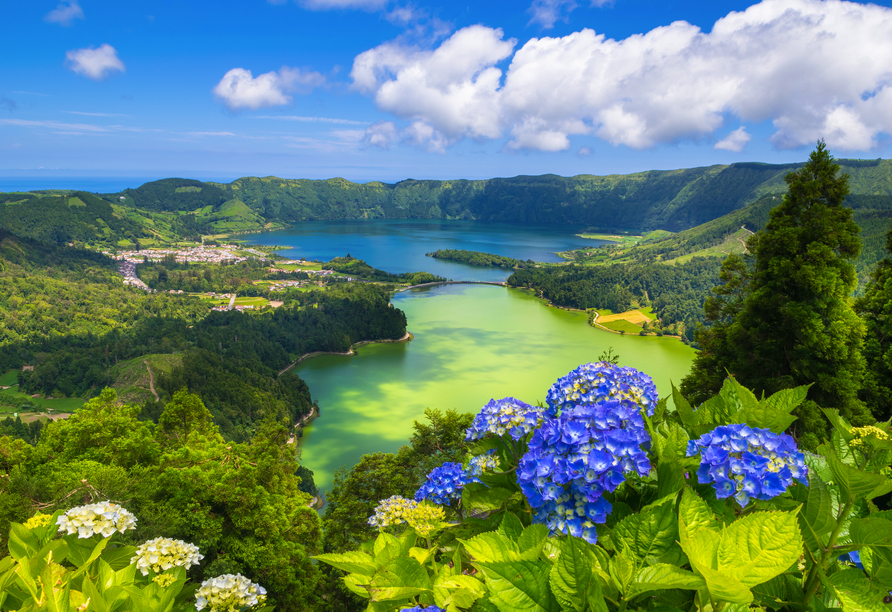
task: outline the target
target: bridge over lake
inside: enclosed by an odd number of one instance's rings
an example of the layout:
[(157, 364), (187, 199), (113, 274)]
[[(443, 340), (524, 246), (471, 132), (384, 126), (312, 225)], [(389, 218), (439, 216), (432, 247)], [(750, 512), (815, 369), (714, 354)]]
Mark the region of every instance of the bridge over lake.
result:
[(439, 281), (437, 282), (433, 282), (420, 284), (400, 289), (396, 292), (402, 292), (416, 288), (436, 286), (441, 285), (464, 284), (479, 284), (500, 286), (505, 287), (507, 282), (501, 281), (502, 282), (482, 281)]

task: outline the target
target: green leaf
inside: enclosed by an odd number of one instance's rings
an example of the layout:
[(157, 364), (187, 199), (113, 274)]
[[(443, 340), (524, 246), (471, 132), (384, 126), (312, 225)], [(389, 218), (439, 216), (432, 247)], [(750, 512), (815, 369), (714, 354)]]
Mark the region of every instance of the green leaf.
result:
[(711, 597), (718, 601), (725, 601), (733, 603), (750, 603), (753, 599), (753, 594), (747, 587), (735, 579), (723, 573), (705, 566), (698, 566), (697, 570), (703, 577), (706, 582), (707, 588)]
[(364, 553), (355, 551), (344, 553), (331, 553), (316, 555), (312, 557), (343, 571), (371, 576), (378, 569), (379, 565), (368, 555)]
[(805, 400), (809, 385), (805, 385), (791, 389), (787, 389), (776, 392), (771, 396), (754, 405), (747, 405), (732, 416), (732, 423), (743, 423), (753, 427), (766, 428), (775, 433), (782, 433), (798, 418), (790, 413)]
[(451, 606), (465, 609), (471, 607), (477, 599), (481, 598), (486, 592), (485, 584), (476, 578), (464, 575), (446, 576), (441, 575), (434, 584), (434, 599), (437, 606), (445, 609)]
[(487, 532), (466, 540), (460, 540), (464, 545), (466, 550), (476, 561), (489, 562), (496, 562), (518, 560), (520, 551), (514, 542), (500, 535), (496, 532)]
[(32, 556), (41, 548), (38, 537), (20, 523), (11, 522), (10, 525), (8, 548), (10, 555), (15, 559), (20, 561)]
[(639, 513), (633, 514), (625, 518), (614, 528), (612, 536), (614, 543), (619, 549), (631, 554), (635, 558), (636, 569), (644, 564), (647, 559), (660, 556), (670, 549), (678, 537), (678, 531), (674, 508), (676, 496), (672, 494), (642, 509)]
[(724, 401), (729, 413), (729, 416), (749, 411), (758, 411), (759, 407), (759, 402), (755, 395), (748, 389), (740, 384), (733, 376), (728, 376), (724, 381), (722, 389), (720, 391), (720, 395)]
[(515, 540), (522, 534), (524, 527), (520, 520), (512, 512), (506, 512), (504, 516), (497, 532), (504, 537)]
[(691, 572), (669, 564), (658, 564), (642, 568), (635, 577), (627, 597), (631, 598), (651, 590), (674, 589), (698, 590), (706, 587), (705, 579)]
[(863, 518), (850, 520), (849, 529), (849, 538), (851, 541), (851, 545), (855, 550), (868, 546), (872, 548), (892, 548), (892, 520), (870, 516)]
[(484, 573), (492, 601), (502, 612), (560, 612), (560, 606), (554, 597), (548, 585), (550, 563), (543, 561), (536, 562), (526, 561), (516, 561), (512, 562), (476, 563), (477, 567)]
[(827, 486), (817, 475), (810, 471), (808, 475), (809, 484), (807, 496), (803, 511), (799, 515), (799, 521), (802, 528), (803, 539), (810, 550), (814, 552), (815, 558), (821, 553), (821, 549), (827, 542), (829, 535), (836, 524), (834, 513), (833, 498)]
[(539, 557), (547, 539), (549, 531), (545, 525), (539, 524), (534, 524), (524, 529), (523, 533), (517, 541), (517, 545), (520, 551), (520, 560), (534, 561)]
[(616, 553), (610, 560), (609, 569), (609, 573), (615, 584), (622, 594), (626, 594), (628, 591), (634, 577), (636, 571), (635, 562), (622, 553)]
[(743, 517), (725, 528), (722, 534), (717, 553), (718, 570), (749, 587), (765, 582), (782, 573), (797, 562), (802, 551), (802, 540), (795, 512), (760, 512)]
[(482, 511), (495, 511), (501, 509), (504, 504), (516, 493), (516, 491), (500, 487), (489, 487), (481, 483), (470, 483), (463, 488), (462, 493), (462, 506), (467, 509)]
[(852, 427), (844, 417), (842, 417), (837, 409), (820, 408), (831, 423), (833, 431), (837, 431), (842, 435), (846, 442), (851, 441), (854, 437), (851, 433)]
[(846, 497), (852, 496), (856, 498), (872, 499), (892, 491), (892, 480), (882, 475), (865, 472), (843, 462), (837, 457), (836, 453), (825, 445), (821, 445), (818, 449), (826, 459), (833, 474), (835, 483), (839, 485)]
[(692, 533), (704, 529), (717, 533), (721, 530), (721, 526), (717, 521), (715, 516), (705, 501), (702, 500), (692, 489), (688, 487), (683, 491), (681, 501), (679, 507), (679, 517), (680, 521), (683, 519), (688, 531)]
[(584, 541), (574, 537), (569, 537), (564, 540), (559, 540), (560, 553), (550, 572), (550, 584), (552, 592), (564, 608), (574, 610), (578, 612), (584, 612), (589, 597), (598, 581), (595, 569), (597, 562), (591, 549)]
[(825, 583), (830, 587), (841, 604), (844, 612), (885, 612), (887, 608), (882, 601), (887, 593), (871, 583), (862, 571), (857, 569), (847, 569), (831, 575)]
[(672, 385), (672, 396), (676, 410), (682, 421), (687, 427), (692, 428), (698, 424), (698, 420), (690, 404), (681, 394), (674, 385), (674, 382)]
[(381, 531), (375, 540), (373, 550), (376, 564), (382, 565), (399, 555), (401, 547), (397, 538), (390, 534)]
[(370, 601), (375, 602), (385, 602), (412, 598), (422, 594), (430, 592), (430, 589), (426, 589), (411, 587), (379, 587), (372, 585), (368, 587), (368, 592), (370, 597)]

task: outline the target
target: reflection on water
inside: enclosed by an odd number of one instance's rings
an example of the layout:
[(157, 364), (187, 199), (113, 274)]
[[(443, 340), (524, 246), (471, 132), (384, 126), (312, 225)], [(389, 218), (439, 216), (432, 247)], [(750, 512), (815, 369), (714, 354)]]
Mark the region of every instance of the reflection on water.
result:
[(611, 345), (620, 356), (620, 365), (635, 366), (653, 377), (662, 396), (670, 391), (669, 380), (677, 383), (688, 371), (695, 351), (672, 338), (622, 336), (589, 327), (586, 314), (551, 308), (525, 291), (478, 285), (451, 285), (396, 294), (393, 304), (406, 312), (414, 341), (404, 344), (381, 344), (359, 347), (357, 356), (321, 356), (305, 362), (294, 371), (306, 380), (322, 414), (306, 431), (302, 445), (302, 464), (313, 470), (320, 489), (328, 489), (335, 468), (354, 465), (362, 454), (376, 451), (393, 452), (408, 441), (414, 420), (422, 420), (425, 408), (454, 409), (476, 413), (489, 399), (513, 396), (529, 403), (543, 401), (552, 382), (582, 363), (593, 361)]

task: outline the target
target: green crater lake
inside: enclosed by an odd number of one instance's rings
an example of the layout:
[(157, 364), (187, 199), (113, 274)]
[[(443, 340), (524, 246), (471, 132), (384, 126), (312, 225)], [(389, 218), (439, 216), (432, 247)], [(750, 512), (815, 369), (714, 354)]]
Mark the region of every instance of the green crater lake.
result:
[(556, 379), (581, 364), (593, 361), (611, 346), (620, 357), (619, 365), (636, 367), (652, 377), (662, 397), (671, 391), (670, 380), (677, 384), (689, 370), (695, 351), (674, 338), (622, 336), (589, 327), (586, 314), (553, 308), (526, 291), (481, 285), (454, 285), (408, 291), (394, 296), (393, 305), (405, 311), (414, 340), (407, 343), (375, 344), (359, 347), (355, 356), (316, 356), (294, 369), (308, 383), (322, 415), (304, 430), (301, 463), (313, 471), (320, 490), (329, 490), (334, 470), (354, 465), (363, 454), (379, 451), (393, 452), (408, 442), (414, 420), (422, 420), (426, 407), (476, 413), (489, 399), (513, 396), (528, 403), (543, 402), (547, 391)]

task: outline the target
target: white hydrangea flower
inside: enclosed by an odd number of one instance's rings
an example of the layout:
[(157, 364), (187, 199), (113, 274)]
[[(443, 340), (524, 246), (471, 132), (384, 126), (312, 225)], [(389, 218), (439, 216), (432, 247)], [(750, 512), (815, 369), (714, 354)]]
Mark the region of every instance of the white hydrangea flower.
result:
[(187, 570), (193, 565), (197, 565), (204, 556), (200, 555), (198, 547), (193, 544), (178, 540), (161, 537), (158, 537), (139, 546), (134, 557), (131, 559), (131, 563), (135, 563), (144, 576), (148, 575), (150, 570), (156, 573), (160, 573), (174, 567), (182, 567)]
[(69, 509), (65, 514), (58, 517), (57, 524), (60, 528), (66, 530), (67, 535), (77, 534), (79, 538), (87, 538), (97, 533), (109, 538), (115, 531), (123, 532), (135, 528), (136, 519), (134, 515), (117, 504), (109, 502), (101, 502)]
[(209, 606), (211, 612), (236, 612), (244, 607), (250, 607), (266, 601), (266, 589), (252, 582), (240, 574), (226, 574), (204, 581), (196, 593), (196, 609), (200, 611)]

